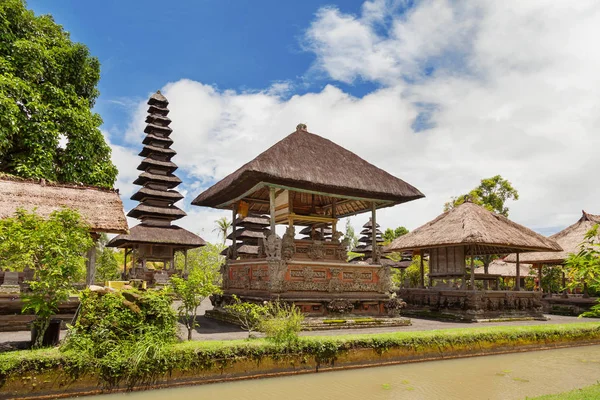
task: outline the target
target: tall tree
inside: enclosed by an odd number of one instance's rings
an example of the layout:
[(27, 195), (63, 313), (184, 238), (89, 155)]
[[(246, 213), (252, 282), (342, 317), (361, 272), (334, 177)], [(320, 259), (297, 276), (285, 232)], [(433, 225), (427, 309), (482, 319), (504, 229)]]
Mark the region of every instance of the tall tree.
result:
[(48, 327), (52, 316), (57, 313), (59, 304), (68, 299), (73, 283), (84, 276), (85, 266), (85, 258), (82, 253), (82, 249), (88, 249), (92, 244), (88, 228), (77, 212), (67, 209), (55, 211), (46, 219), (33, 212), (19, 209), (14, 217), (0, 220), (0, 268), (31, 268), (34, 272), (34, 279), (29, 282), (30, 290), (22, 294), (23, 304), (23, 311), (33, 311), (37, 317), (34, 323), (36, 335), (33, 341), (34, 347), (41, 346), (44, 334)]
[(226, 242), (229, 230), (232, 228), (232, 222), (227, 219), (226, 217), (223, 217), (215, 221), (216, 225), (217, 225), (213, 231), (218, 231), (223, 240), (223, 244), (227, 243)]
[(355, 248), (358, 244), (359, 239), (355, 232), (354, 228), (351, 224), (350, 222), (350, 218), (347, 218), (346, 221), (344, 239), (345, 241), (346, 239), (349, 244), (348, 252)]
[[(447, 211), (464, 203), (467, 197), (470, 197), (473, 202), (482, 206), (489, 210), (508, 217), (509, 208), (505, 206), (505, 202), (510, 199), (518, 200), (519, 196), (517, 191), (508, 180), (504, 179), (501, 175), (497, 175), (490, 178), (482, 179), (479, 186), (470, 191), (467, 195), (463, 195), (454, 197), (448, 202), (444, 204), (444, 211)], [(487, 274), (489, 270), (489, 265), (494, 258), (494, 256), (487, 255), (482, 257), (484, 269), (484, 273)], [(483, 284), (487, 289), (487, 280)]]
[(68, 33), (48, 15), (35, 16), (33, 12), (27, 9), (23, 0), (1, 0), (0, 5), (0, 97), (0, 171), (28, 178), (44, 178), (52, 181), (73, 182), (109, 187), (115, 183), (117, 171), (110, 158), (111, 151), (99, 128), (102, 123), (100, 116), (91, 110), (99, 93), (96, 87), (100, 76), (100, 65), (98, 59), (91, 56), (85, 45), (71, 41)]
[(408, 233), (410, 231), (402, 225), (394, 230), (390, 229), (392, 228), (388, 228), (383, 232), (384, 245), (386, 245), (390, 243), (395, 239)]
[(463, 203), (468, 195), (474, 203), (479, 204), (491, 211), (495, 212), (504, 216), (508, 216), (509, 208), (505, 206), (505, 202), (510, 199), (517, 200), (519, 198), (517, 190), (513, 188), (511, 183), (500, 175), (489, 178), (482, 179), (480, 185), (475, 188), (465, 195), (454, 197), (448, 202), (444, 204), (444, 211), (447, 211)]

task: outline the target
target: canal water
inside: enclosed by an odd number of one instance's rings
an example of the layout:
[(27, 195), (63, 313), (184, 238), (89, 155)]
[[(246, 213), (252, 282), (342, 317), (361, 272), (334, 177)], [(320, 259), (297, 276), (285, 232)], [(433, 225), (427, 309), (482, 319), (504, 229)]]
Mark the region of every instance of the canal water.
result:
[(454, 399), (467, 400), (471, 399), (508, 400), (561, 392), (594, 384), (600, 380), (600, 346), (585, 346), (572, 348), (418, 363), (283, 377), (232, 382), (100, 396), (104, 400), (203, 400), (224, 399), (247, 400), (341, 400), (441, 399), (448, 400)]

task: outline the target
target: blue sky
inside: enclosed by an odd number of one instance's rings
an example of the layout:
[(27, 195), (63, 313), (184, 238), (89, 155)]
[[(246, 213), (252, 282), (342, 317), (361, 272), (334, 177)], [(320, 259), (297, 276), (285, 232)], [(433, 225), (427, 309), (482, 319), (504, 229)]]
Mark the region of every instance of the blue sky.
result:
[[(292, 81), (304, 83), (296, 89), (298, 93), (321, 87), (331, 81), (323, 76), (313, 81), (306, 81), (303, 77), (314, 61), (315, 55), (302, 49), (302, 36), (319, 8), (333, 3), (319, 1), (241, 0), (161, 1), (126, 1), (30, 0), (27, 5), (37, 13), (49, 13), (70, 32), (72, 39), (86, 44), (101, 63), (100, 97), (95, 110), (103, 116), (107, 128), (124, 125), (128, 116), (116, 102), (127, 102), (144, 96), (150, 91), (161, 88), (165, 83), (185, 78), (204, 82), (222, 89), (250, 90), (264, 88), (277, 81)], [(347, 0), (334, 5), (344, 12), (359, 13), (363, 1)], [(355, 95), (363, 95), (374, 85), (357, 82), (352, 85), (344, 85), (347, 91)]]
[[(600, 3), (594, 0), (562, 1), (483, 0), (472, 4), (448, 0), (278, 1), (273, 0), (125, 1), (28, 0), (28, 6), (38, 14), (49, 13), (70, 32), (73, 40), (86, 44), (101, 63), (100, 95), (95, 109), (105, 121), (102, 129), (113, 148), (113, 159), (120, 172), (117, 183), (127, 210), (134, 205), (128, 198), (137, 189), (130, 184), (137, 175), (147, 96), (160, 88), (170, 101), (177, 175), (185, 182), (178, 188), (186, 197), (181, 206), (189, 214), (179, 224), (213, 241), (213, 222), (224, 213), (188, 205), (200, 192), (291, 132), (298, 122), (308, 123), (309, 130), (332, 140), (420, 189), (428, 197), (382, 211), (379, 219), (385, 228), (403, 225), (412, 230), (438, 215), (449, 198), (469, 191), (483, 178), (501, 174), (519, 190), (520, 200), (509, 204), (512, 219), (547, 235), (575, 222), (584, 210), (599, 215), (597, 179), (600, 120), (600, 49), (592, 40), (600, 35)], [(354, 225), (362, 225), (368, 216), (353, 218)]]

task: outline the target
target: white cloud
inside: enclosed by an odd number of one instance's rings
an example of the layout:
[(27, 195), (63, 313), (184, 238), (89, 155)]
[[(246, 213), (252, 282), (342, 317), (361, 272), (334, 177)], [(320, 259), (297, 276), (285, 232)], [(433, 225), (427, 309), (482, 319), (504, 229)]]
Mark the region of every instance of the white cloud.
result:
[[(582, 208), (600, 214), (598, 181), (600, 137), (600, 50), (592, 41), (600, 35), (600, 6), (595, 2), (514, 1), (466, 3), (424, 0), (403, 14), (397, 15), (404, 2), (372, 1), (364, 3), (361, 16), (347, 15), (334, 8), (322, 8), (307, 29), (305, 47), (317, 55), (314, 67), (335, 80), (352, 84), (357, 78), (378, 84), (380, 88), (359, 99), (330, 84), (321, 91), (288, 97), (294, 83), (285, 82), (254, 92), (221, 91), (199, 82), (184, 79), (164, 85), (163, 92), (170, 102), (176, 164), (189, 178), (182, 187), (187, 193), (184, 207), (189, 214), (180, 224), (210, 240), (216, 240), (213, 221), (226, 213), (188, 206), (189, 201), (217, 179), (222, 178), (294, 130), (297, 123), (306, 122), (310, 131), (328, 138), (419, 188), (428, 198), (381, 211), (378, 218), (383, 228), (404, 225), (412, 230), (439, 214), (445, 201), (476, 186), (481, 178), (499, 174), (510, 180), (519, 191), (522, 199), (509, 205), (512, 219), (547, 233), (576, 221)], [(113, 144), (113, 155), (120, 169), (119, 186), (135, 179), (138, 160), (124, 162), (135, 153)], [(141, 146), (146, 106), (140, 104), (125, 135), (130, 146)], [(416, 133), (410, 128), (425, 104), (432, 112), (432, 128)], [(357, 227), (367, 220), (367, 214), (355, 219)]]

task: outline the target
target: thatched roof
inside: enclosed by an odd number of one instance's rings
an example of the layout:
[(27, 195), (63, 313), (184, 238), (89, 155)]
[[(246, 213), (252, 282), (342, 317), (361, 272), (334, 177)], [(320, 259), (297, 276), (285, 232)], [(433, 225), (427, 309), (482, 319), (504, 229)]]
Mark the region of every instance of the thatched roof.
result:
[[(577, 253), (579, 250), (579, 245), (584, 239), (585, 234), (596, 224), (600, 224), (600, 215), (591, 215), (582, 210), (582, 217), (576, 223), (549, 237), (556, 241), (564, 251), (556, 252), (534, 252), (520, 255), (520, 261), (529, 263), (550, 264), (562, 264), (570, 253)], [(516, 254), (511, 254), (504, 259), (508, 262), (516, 262)]]
[(176, 247), (187, 248), (194, 248), (202, 246), (206, 244), (202, 238), (180, 227), (174, 225), (166, 226), (152, 226), (139, 224), (131, 228), (129, 234), (119, 235), (114, 238), (106, 245), (110, 247), (131, 247), (131, 244), (146, 244), (169, 245)]
[[(385, 207), (425, 197), (418, 189), (373, 165), (351, 152), (323, 137), (308, 132), (300, 124), (297, 130), (199, 195), (191, 203), (195, 205), (219, 208), (228, 208), (231, 203), (242, 198), (249, 203), (251, 212), (269, 213), (269, 191), (265, 184), (269, 184), (313, 193), (314, 205), (320, 209), (332, 206), (332, 197), (353, 198), (336, 204), (336, 217), (342, 217), (366, 211), (371, 209), (370, 200), (382, 201), (379, 207)], [(304, 193), (295, 193), (300, 196)]]
[(489, 211), (483, 207), (468, 201), (442, 214), (430, 222), (394, 240), (385, 250), (390, 252), (395, 251), (412, 250), (451, 246), (469, 246), (473, 251), (475, 255), (492, 254), (505, 254), (513, 252), (546, 251), (562, 251), (561, 247), (553, 240), (539, 234), (502, 216)]
[(117, 191), (94, 187), (63, 184), (53, 184), (42, 181), (25, 180), (14, 177), (0, 176), (0, 218), (13, 217), (19, 207), (31, 211), (35, 209), (38, 214), (47, 218), (51, 213), (65, 207), (78, 211), (92, 232), (125, 233), (128, 228), (121, 200)]
[[(488, 267), (488, 274), (493, 275), (499, 275), (505, 277), (516, 277), (516, 264), (512, 263), (508, 263), (500, 259), (496, 259), (491, 262)], [(520, 277), (524, 277), (529, 276), (532, 265), (520, 263), (520, 271), (519, 273)], [(484, 271), (483, 267), (474, 269), (476, 273), (483, 273)]]

